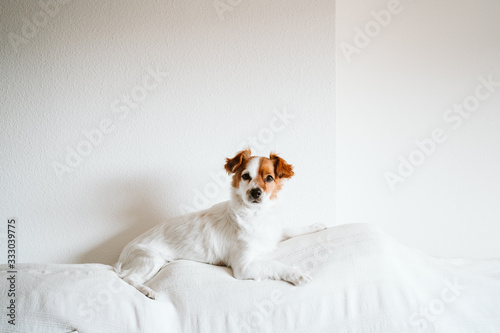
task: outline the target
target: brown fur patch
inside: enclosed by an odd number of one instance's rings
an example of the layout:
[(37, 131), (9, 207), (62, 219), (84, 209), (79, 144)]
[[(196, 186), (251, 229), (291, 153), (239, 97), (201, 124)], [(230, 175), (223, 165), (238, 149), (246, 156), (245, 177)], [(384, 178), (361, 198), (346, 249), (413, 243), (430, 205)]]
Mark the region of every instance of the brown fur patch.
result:
[(245, 170), (246, 166), (250, 160), (255, 157), (251, 157), (251, 150), (248, 148), (239, 152), (232, 158), (226, 158), (226, 162), (225, 167), (226, 171), (230, 174), (233, 173), (232, 184), (233, 187), (238, 188), (241, 177), (242, 171)]
[[(259, 162), (258, 173), (255, 181), (260, 188), (265, 192), (272, 195), (275, 190), (277, 185), (276, 181), (276, 177), (275, 173), (274, 166), (271, 161), (267, 158), (261, 157)], [(275, 181), (269, 182), (264, 181), (269, 175), (273, 177)]]
[(239, 186), (239, 184), (242, 179), (241, 177), (243, 172), (246, 168), (247, 164), (253, 159), (258, 157), (256, 157), (254, 156), (244, 160), (237, 169), (236, 169), (232, 179), (232, 186), (236, 188), (240, 187)]
[(285, 161), (285, 160), (281, 158), (275, 153), (271, 153), (269, 159), (271, 163), (272, 163), (274, 167), (274, 171), (276, 175), (275, 180), (276, 185), (270, 197), (271, 199), (275, 199), (278, 193), (281, 189), (283, 185), (283, 180), (291, 178), (294, 174), (293, 170), (293, 166)]
[[(283, 185), (283, 179), (290, 178), (293, 176), (293, 167), (275, 154), (271, 154), (269, 158), (261, 157), (259, 167), (258, 177), (256, 180), (257, 184), (267, 193), (270, 195), (270, 199), (275, 199), (277, 196), (277, 194), (281, 189)], [(273, 181), (269, 182), (264, 181), (270, 174), (274, 179)]]
[(271, 152), (270, 156), (270, 160), (274, 163), (275, 170), (277, 177), (282, 178), (291, 178), (294, 174), (292, 165), (287, 163), (287, 162), (276, 154)]
[(251, 157), (251, 150), (248, 148), (239, 152), (232, 158), (226, 158), (226, 163), (224, 167), (228, 173), (235, 173), (241, 166), (243, 164)]

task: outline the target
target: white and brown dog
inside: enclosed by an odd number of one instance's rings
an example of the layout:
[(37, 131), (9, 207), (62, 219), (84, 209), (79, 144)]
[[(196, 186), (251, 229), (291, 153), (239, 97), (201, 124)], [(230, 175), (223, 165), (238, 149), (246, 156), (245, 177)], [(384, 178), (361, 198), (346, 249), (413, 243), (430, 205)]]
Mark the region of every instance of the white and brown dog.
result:
[(266, 260), (264, 255), (274, 249), (278, 242), (292, 237), (325, 229), (325, 225), (317, 224), (300, 228), (284, 229), (273, 219), (270, 211), (285, 180), (291, 178), (294, 174), (292, 166), (275, 154), (271, 153), (269, 158), (252, 156), (249, 148), (237, 153), (235, 157), (226, 159), (225, 169), (232, 175), (231, 200), (214, 205), (208, 209), (170, 219), (136, 238), (124, 248), (116, 265), (116, 272), (124, 280), (152, 299), (156, 298), (156, 292), (143, 284), (149, 280), (166, 264), (175, 260), (183, 259), (218, 265), (225, 265), (231, 267), (235, 278), (256, 280), (269, 279), (283, 280), (298, 285), (309, 282), (311, 277), (299, 269), (274, 261)]

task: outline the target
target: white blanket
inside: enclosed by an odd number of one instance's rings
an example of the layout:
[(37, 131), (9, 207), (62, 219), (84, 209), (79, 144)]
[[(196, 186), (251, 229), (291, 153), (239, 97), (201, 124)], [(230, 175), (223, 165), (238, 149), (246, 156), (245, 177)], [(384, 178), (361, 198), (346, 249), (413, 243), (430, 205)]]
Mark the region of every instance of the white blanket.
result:
[[(23, 265), (18, 267), (17, 279), (16, 326), (9, 325), (4, 313), (0, 326), (1, 332), (180, 332), (179, 324), (185, 332), (319, 332), (372, 333), (402, 333), (425, 332), (464, 333), (500, 333), (500, 260), (446, 260), (431, 257), (397, 243), (374, 227), (366, 224), (343, 225), (283, 242), (272, 257), (288, 264), (303, 267), (315, 278), (310, 284), (297, 287), (281, 281), (241, 281), (234, 279), (230, 268), (214, 266), (188, 261), (181, 261), (168, 265), (147, 284), (162, 294), (159, 300), (151, 301), (116, 277), (109, 265)], [(1, 286), (2, 307), (6, 313), (7, 291)], [(5, 286), (8, 275), (5, 265), (0, 272), (0, 279)]]

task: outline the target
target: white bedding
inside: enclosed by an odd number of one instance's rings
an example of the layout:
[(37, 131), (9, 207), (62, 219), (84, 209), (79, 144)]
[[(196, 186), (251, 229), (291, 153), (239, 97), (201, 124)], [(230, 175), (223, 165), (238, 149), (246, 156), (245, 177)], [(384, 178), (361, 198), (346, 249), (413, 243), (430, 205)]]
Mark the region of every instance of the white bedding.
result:
[[(159, 272), (148, 284), (163, 295), (153, 302), (116, 277), (110, 266), (96, 264), (88, 265), (19, 265), (16, 282), (18, 291), (16, 327), (9, 325), (4, 313), (0, 326), (2, 332), (163, 332), (179, 332), (181, 324), (184, 332), (301, 332), (400, 333), (427, 332), (460, 333), (465, 332), (500, 333), (500, 260), (446, 260), (434, 258), (399, 244), (369, 224), (343, 225), (283, 242), (272, 256), (286, 263), (303, 267), (312, 274), (314, 281), (299, 288), (281, 281), (241, 281), (234, 279), (229, 268), (186, 261), (180, 261), (169, 265)], [(5, 265), (0, 272), (0, 279), (5, 283), (7, 275)], [(6, 289), (2, 287), (2, 304), (8, 300)]]

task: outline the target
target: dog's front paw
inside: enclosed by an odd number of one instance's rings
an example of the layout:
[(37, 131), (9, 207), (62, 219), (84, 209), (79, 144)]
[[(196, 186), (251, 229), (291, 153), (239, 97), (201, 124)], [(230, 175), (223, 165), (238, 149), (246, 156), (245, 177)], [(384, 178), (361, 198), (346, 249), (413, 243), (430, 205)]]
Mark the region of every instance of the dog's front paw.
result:
[(159, 294), (150, 288), (146, 286), (139, 286), (138, 289), (139, 291), (149, 298), (153, 300), (157, 299), (159, 295)]
[(311, 228), (311, 232), (315, 232), (320, 231), (327, 229), (326, 225), (325, 225), (321, 223), (316, 223), (318, 224), (314, 224), (310, 226)]
[(302, 285), (311, 281), (312, 281), (312, 277), (306, 273), (297, 268), (293, 267), (294, 268), (291, 268), (284, 280), (289, 282), (297, 286)]

